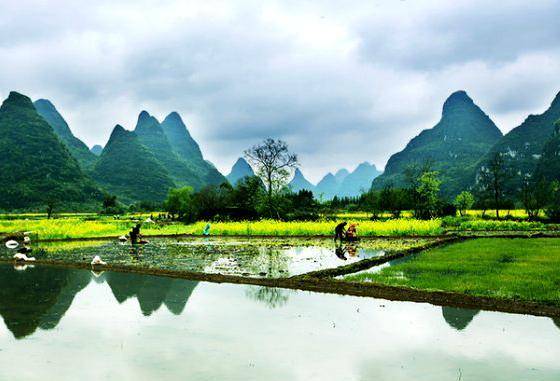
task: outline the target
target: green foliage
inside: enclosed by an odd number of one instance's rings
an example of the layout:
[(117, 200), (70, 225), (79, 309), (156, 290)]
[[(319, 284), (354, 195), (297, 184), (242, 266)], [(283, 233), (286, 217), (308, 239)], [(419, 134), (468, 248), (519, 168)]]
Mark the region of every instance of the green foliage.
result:
[(87, 203), (101, 198), (101, 194), (95, 185), (81, 170), (77, 162), (58, 138), (51, 127), (37, 112), (29, 98), (12, 91), (0, 108), (0, 177), (0, 185), (2, 189), (0, 193), (0, 208), (7, 210), (37, 206), (44, 206), (54, 200), (60, 203)]
[(104, 188), (112, 194), (118, 195), (124, 202), (130, 202), (138, 200), (157, 201), (163, 201), (169, 189), (175, 186), (167, 171), (156, 159), (149, 150), (140, 143), (135, 133), (126, 130), (118, 124), (114, 129), (108, 142), (93, 170), (93, 176)]
[(196, 217), (196, 211), (194, 203), (193, 192), (192, 187), (183, 187), (169, 190), (168, 196), (164, 203), (164, 210), (173, 216), (177, 216), (178, 219), (187, 222), (193, 222)]
[(522, 185), (521, 196), (521, 201), (530, 220), (537, 219), (541, 211), (545, 206), (549, 197), (550, 188), (550, 184), (547, 183), (543, 177), (540, 177), (536, 182), (531, 178), (526, 178)]
[(496, 218), (499, 218), (499, 211), (503, 206), (505, 194), (505, 184), (511, 176), (511, 174), (505, 164), (504, 154), (497, 152), (495, 152), (487, 164), (488, 166), (480, 170), (479, 177), (478, 187), (481, 195), (487, 203), (491, 203), (496, 213)]
[(461, 216), (464, 216), (467, 210), (472, 208), (472, 205), (473, 207), (475, 201), (474, 197), (470, 192), (466, 191), (462, 191), (459, 195), (456, 196), (454, 203), (457, 208), (458, 209)]
[(463, 293), (470, 295), (537, 302), (550, 305), (560, 306), (558, 287), (560, 283), (560, 248), (555, 239), (477, 239), (429, 250), (392, 266), (386, 267), (377, 273), (365, 273), (347, 276), (345, 280), (360, 281), (370, 281), (397, 286), (402, 286), (426, 290), (438, 290)]
[(560, 221), (560, 181), (553, 181), (550, 187), (550, 191), (549, 200), (545, 210), (546, 215), (552, 220), (557, 222)]

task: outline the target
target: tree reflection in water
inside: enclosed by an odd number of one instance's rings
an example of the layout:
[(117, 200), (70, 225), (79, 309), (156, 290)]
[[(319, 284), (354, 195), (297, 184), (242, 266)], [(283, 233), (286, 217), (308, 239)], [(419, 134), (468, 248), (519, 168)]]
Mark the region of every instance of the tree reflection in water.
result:
[(272, 309), (282, 307), (287, 304), (291, 291), (286, 289), (274, 288), (259, 286), (249, 286), (246, 290), (246, 296), (250, 299), (258, 302), (263, 303), (268, 307)]

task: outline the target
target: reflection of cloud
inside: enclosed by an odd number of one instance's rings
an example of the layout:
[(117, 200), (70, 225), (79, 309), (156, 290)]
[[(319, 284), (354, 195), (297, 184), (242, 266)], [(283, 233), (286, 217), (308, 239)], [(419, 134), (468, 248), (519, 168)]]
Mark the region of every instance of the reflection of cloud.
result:
[[(344, 7), (332, 2), (255, 1), (217, 2), (154, 1), (150, 0), (111, 2), (107, 0), (85, 3), (60, 0), (55, 8), (48, 2), (3, 2), (0, 17), (0, 95), (5, 97), (10, 89), (17, 89), (35, 98), (50, 98), (68, 120), (72, 129), (89, 144), (105, 142), (116, 122), (131, 127), (140, 109), (148, 109), (161, 118), (172, 110), (180, 111), (207, 156), (225, 171), (245, 148), (266, 136), (279, 136), (300, 154), (304, 166), (313, 179), (342, 165), (352, 167), (367, 159), (380, 166), (412, 136), (436, 123), (444, 99), (454, 90), (466, 88), (482, 108), (496, 118), (501, 128), (510, 129), (530, 111), (541, 111), (559, 88), (560, 65), (558, 44), (560, 8), (554, 0), (534, 0), (529, 7), (521, 0), (490, 3), (482, 0), (437, 1), (347, 2)], [(348, 158), (348, 147), (352, 147), (352, 158)]]

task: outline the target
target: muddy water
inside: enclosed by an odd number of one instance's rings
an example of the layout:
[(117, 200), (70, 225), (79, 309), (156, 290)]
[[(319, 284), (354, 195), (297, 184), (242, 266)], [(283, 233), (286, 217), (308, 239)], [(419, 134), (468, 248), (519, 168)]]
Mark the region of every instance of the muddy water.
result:
[(0, 380), (348, 380), (560, 380), (560, 322), (547, 318), (438, 307), (431, 305), (237, 285), (207, 283), (132, 274), (109, 273), (93, 274), (89, 271), (39, 267), (16, 270), (6, 265), (0, 267), (0, 311), (4, 324), (0, 324)]
[[(229, 275), (276, 278), (303, 274), (307, 272), (335, 267), (355, 262), (367, 258), (382, 256), (388, 251), (417, 244), (415, 240), (380, 240), (373, 243), (336, 245), (332, 240), (300, 239), (235, 239), (219, 238), (197, 239), (174, 239), (154, 238), (146, 245), (134, 246), (116, 241), (80, 241), (41, 243), (34, 246), (32, 255), (39, 259), (50, 259), (89, 263), (94, 256), (98, 255), (105, 261), (112, 264), (123, 264)], [(0, 258), (10, 258), (16, 250), (9, 250), (1, 245), (0, 250)]]

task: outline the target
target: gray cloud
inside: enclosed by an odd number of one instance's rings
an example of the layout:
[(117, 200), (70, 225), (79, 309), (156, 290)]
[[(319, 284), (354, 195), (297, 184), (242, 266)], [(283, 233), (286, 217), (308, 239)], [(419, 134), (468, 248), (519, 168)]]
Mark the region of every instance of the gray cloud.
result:
[(305, 173), (315, 179), (341, 166), (354, 167), (365, 159), (382, 167), (391, 154), (401, 149), (411, 137), (437, 123), (444, 99), (456, 89), (465, 89), (505, 132), (512, 128), (530, 112), (541, 112), (560, 88), (560, 51), (558, 47), (560, 6), (554, 1), (505, 1), (495, 5), (480, 1), (408, 1), (346, 2), (344, 8), (338, 2), (174, 1), (77, 2), (68, 0), (3, 2), (0, 19), (0, 95), (5, 97), (11, 89), (53, 100), (76, 134), (90, 145), (105, 142), (116, 122), (133, 129), (137, 114), (144, 108), (161, 119), (171, 111), (179, 111), (208, 158), (226, 171), (245, 148), (268, 136), (283, 138), (300, 156)]

